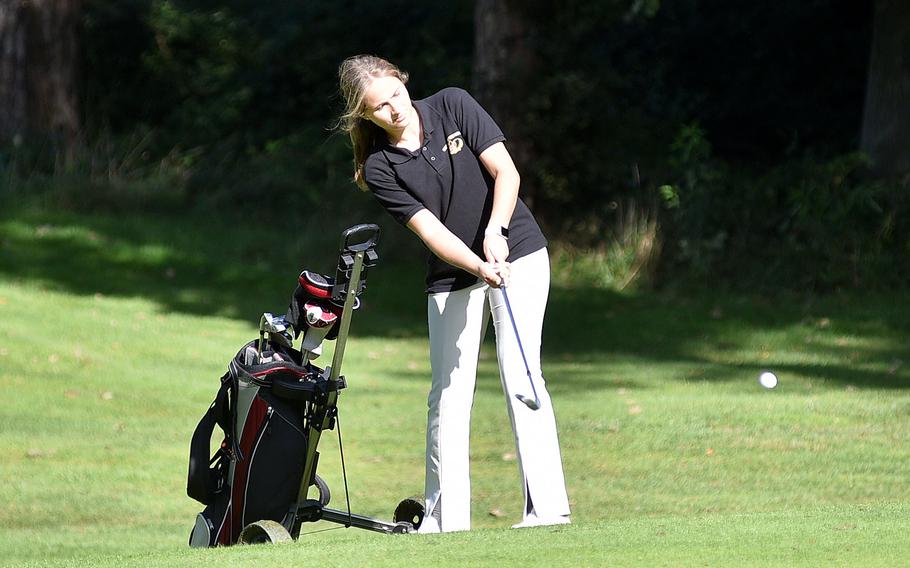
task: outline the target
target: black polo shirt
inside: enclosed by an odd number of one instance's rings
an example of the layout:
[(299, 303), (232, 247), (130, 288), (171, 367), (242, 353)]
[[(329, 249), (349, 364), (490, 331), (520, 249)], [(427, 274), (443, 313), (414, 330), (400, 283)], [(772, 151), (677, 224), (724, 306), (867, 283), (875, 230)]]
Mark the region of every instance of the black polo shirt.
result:
[[(503, 133), (486, 111), (463, 89), (447, 88), (425, 99), (412, 101), (421, 119), (425, 142), (416, 152), (393, 146), (382, 136), (366, 159), (364, 171), (365, 180), (371, 192), (396, 221), (404, 225), (421, 209), (428, 209), (453, 233), (469, 246), (480, 258), (484, 258), (483, 242), (492, 207), (494, 181), (477, 157), (491, 145), (505, 140)], [(547, 246), (547, 241), (526, 205), (519, 198), (510, 222), (508, 243), (510, 252), (508, 260), (514, 261)], [(475, 284), (478, 278), (443, 261), (431, 253), (428, 260), (427, 293), (434, 293), (462, 289)]]

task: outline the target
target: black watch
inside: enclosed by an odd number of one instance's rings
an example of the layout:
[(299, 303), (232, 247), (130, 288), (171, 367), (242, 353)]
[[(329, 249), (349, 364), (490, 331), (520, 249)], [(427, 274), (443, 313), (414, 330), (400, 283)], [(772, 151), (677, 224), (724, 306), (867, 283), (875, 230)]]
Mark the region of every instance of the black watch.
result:
[(490, 227), (486, 231), (490, 233), (497, 234), (505, 239), (509, 239), (509, 229), (506, 227), (500, 226), (497, 232), (496, 228)]

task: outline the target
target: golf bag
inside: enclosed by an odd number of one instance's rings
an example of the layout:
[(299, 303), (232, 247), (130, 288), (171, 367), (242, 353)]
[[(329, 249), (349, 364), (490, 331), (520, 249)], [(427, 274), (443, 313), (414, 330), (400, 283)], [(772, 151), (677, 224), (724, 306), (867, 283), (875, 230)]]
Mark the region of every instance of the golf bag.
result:
[[(191, 545), (202, 546), (230, 545), (236, 542), (243, 527), (250, 522), (265, 519), (280, 521), (286, 514), (299, 489), (307, 443), (301, 410), (297, 404), (277, 396), (274, 386), (277, 382), (311, 378), (311, 371), (288, 360), (255, 365), (249, 362), (259, 354), (251, 341), (231, 362), (230, 369), (222, 378), (217, 397), (195, 431), (191, 444), (187, 494), (208, 506), (198, 516), (191, 538)], [(223, 442), (212, 458), (208, 458), (210, 438), (216, 423), (226, 433)]]
[[(270, 312), (263, 315), (259, 339), (247, 343), (230, 362), (215, 399), (197, 426), (191, 441), (187, 494), (207, 506), (197, 517), (190, 539), (190, 546), (215, 546), (236, 544), (243, 528), (253, 522), (265, 520), (283, 522), (300, 491), (307, 450), (307, 417), (312, 415), (315, 406), (328, 397), (329, 392), (343, 387), (343, 382), (327, 380), (322, 369), (308, 362), (318, 355), (323, 339), (336, 337), (341, 306), (331, 301), (333, 279), (305, 271), (301, 275), (287, 315), (276, 319)], [(210, 457), (210, 442), (216, 425), (222, 430), (224, 439), (214, 455)], [(328, 488), (315, 474), (308, 485), (316, 484), (323, 506), (328, 503)], [(295, 330), (305, 329), (302, 351), (290, 347)]]
[[(351, 513), (349, 501), (346, 511), (327, 508), (330, 498), (328, 487), (316, 473), (319, 457), (317, 446), (323, 431), (335, 429), (338, 418), (337, 396), (347, 383), (340, 373), (352, 312), (359, 307), (359, 297), (365, 286), (367, 269), (377, 264), (378, 256), (374, 249), (380, 227), (364, 223), (342, 232), (338, 264), (333, 278), (303, 270), (286, 314), (280, 317), (266, 311), (260, 321), (260, 339), (248, 342), (231, 361), (213, 403), (198, 424), (191, 441), (187, 494), (207, 506), (196, 518), (189, 545), (202, 547), (248, 543), (287, 541), (299, 537), (302, 523), (323, 521), (389, 534), (403, 534), (417, 531), (424, 516), (423, 498), (408, 498), (398, 503), (391, 522)], [(321, 343), (327, 339), (336, 341), (331, 366), (321, 369), (310, 362), (321, 354)], [(223, 441), (211, 457), (210, 446), (216, 425), (223, 431)], [(348, 495), (343, 453), (340, 455), (346, 496)], [(294, 348), (294, 340), (303, 335), (299, 349)], [(310, 499), (309, 490), (315, 486), (318, 495)]]

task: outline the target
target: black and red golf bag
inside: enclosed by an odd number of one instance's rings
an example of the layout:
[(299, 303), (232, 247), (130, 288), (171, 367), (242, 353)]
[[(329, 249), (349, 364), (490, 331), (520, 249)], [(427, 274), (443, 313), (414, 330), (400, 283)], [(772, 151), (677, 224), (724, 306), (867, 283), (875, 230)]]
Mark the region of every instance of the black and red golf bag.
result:
[[(322, 521), (389, 534), (414, 533), (424, 518), (423, 498), (405, 498), (396, 508), (391, 522), (352, 513), (349, 501), (346, 511), (328, 508), (329, 489), (316, 473), (319, 457), (317, 446), (323, 431), (335, 429), (338, 419), (337, 395), (348, 384), (340, 373), (352, 314), (359, 305), (359, 297), (365, 286), (367, 268), (376, 265), (378, 257), (374, 249), (380, 227), (365, 223), (343, 231), (334, 279), (306, 271), (301, 273), (287, 313), (279, 317), (266, 311), (260, 321), (260, 338), (245, 345), (231, 361), (214, 401), (195, 429), (191, 442), (187, 493), (207, 507), (196, 518), (189, 545), (205, 547), (240, 543), (279, 542), (298, 538), (303, 523)], [(323, 340), (336, 340), (331, 365), (321, 369), (310, 362), (320, 355)], [(223, 440), (213, 456), (210, 448), (216, 425), (223, 431)], [(346, 497), (348, 493), (339, 426), (339, 447)], [(299, 349), (294, 348), (294, 340), (303, 335)], [(314, 486), (318, 494), (311, 499), (309, 493)]]
[[(329, 380), (322, 369), (309, 362), (318, 355), (323, 339), (337, 337), (342, 306), (332, 299), (333, 279), (305, 271), (301, 275), (287, 315), (280, 319), (264, 313), (260, 328), (260, 338), (245, 345), (230, 362), (215, 399), (197, 426), (191, 441), (187, 494), (207, 506), (197, 517), (190, 539), (191, 546), (216, 546), (236, 543), (244, 527), (253, 522), (267, 520), (283, 522), (300, 494), (307, 451), (309, 423), (330, 392), (343, 388), (345, 382)], [(323, 505), (328, 501), (328, 489), (314, 473), (307, 485), (317, 485)], [(216, 425), (223, 431), (223, 442), (211, 456), (210, 444)], [(304, 335), (301, 351), (291, 347), (294, 337)]]

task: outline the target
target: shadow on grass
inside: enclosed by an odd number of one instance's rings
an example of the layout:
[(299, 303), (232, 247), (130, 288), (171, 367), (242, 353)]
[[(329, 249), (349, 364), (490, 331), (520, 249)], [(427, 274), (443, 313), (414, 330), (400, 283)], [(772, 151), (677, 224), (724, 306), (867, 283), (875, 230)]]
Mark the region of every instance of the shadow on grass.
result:
[[(0, 217), (0, 278), (15, 282), (28, 282), (45, 289), (79, 295), (144, 298), (156, 303), (162, 311), (243, 319), (256, 325), (263, 310), (284, 314), (302, 268), (333, 275), (336, 263), (338, 239), (343, 229), (358, 222), (317, 215), (316, 220), (291, 230), (286, 222), (270, 224), (241, 218), (209, 218), (199, 215), (163, 216), (91, 216), (33, 211)], [(381, 263), (371, 272), (370, 295), (386, 279), (395, 280)], [(407, 322), (390, 317), (391, 323), (407, 329)]]
[[(910, 348), (904, 340), (910, 335), (910, 312), (905, 301), (885, 296), (835, 296), (808, 299), (783, 292), (779, 298), (698, 295), (684, 298), (670, 293), (620, 295), (603, 290), (555, 289), (551, 295), (546, 324), (544, 352), (558, 363), (604, 365), (612, 362), (641, 360), (643, 364), (685, 364), (695, 372), (682, 378), (691, 382), (725, 382), (742, 375), (743, 370), (756, 371), (770, 364), (779, 373), (796, 374), (854, 387), (910, 388)], [(588, 388), (596, 381), (590, 377), (580, 380)], [(791, 362), (792, 357), (808, 360), (804, 362)]]
[[(789, 296), (773, 299), (730, 296), (619, 293), (605, 289), (561, 287), (555, 274), (544, 332), (544, 359), (561, 374), (562, 388), (591, 390), (632, 386), (621, 378), (598, 374), (618, 360), (639, 360), (644, 364), (676, 363), (704, 368), (693, 380), (721, 382), (748, 366), (761, 364), (764, 351), (799, 347), (823, 357), (823, 363), (776, 364), (776, 368), (858, 387), (910, 388), (910, 351), (901, 339), (910, 336), (910, 307), (894, 298), (835, 296), (816, 300)], [(263, 311), (284, 312), (301, 268), (330, 273), (334, 270), (338, 237), (343, 229), (365, 218), (344, 219), (345, 215), (317, 215), (314, 220), (292, 230), (285, 224), (194, 214), (175, 215), (93, 216), (28, 210), (0, 215), (0, 277), (73, 294), (147, 298), (167, 311), (242, 319), (254, 327)], [(385, 223), (380, 246), (381, 265), (371, 270), (363, 308), (353, 323), (356, 335), (395, 338), (424, 338), (426, 334), (422, 260), (425, 252), (403, 228)], [(382, 212), (366, 210), (367, 219), (384, 219)], [(727, 362), (729, 352), (741, 352), (737, 362)], [(429, 380), (417, 372), (414, 380)]]

